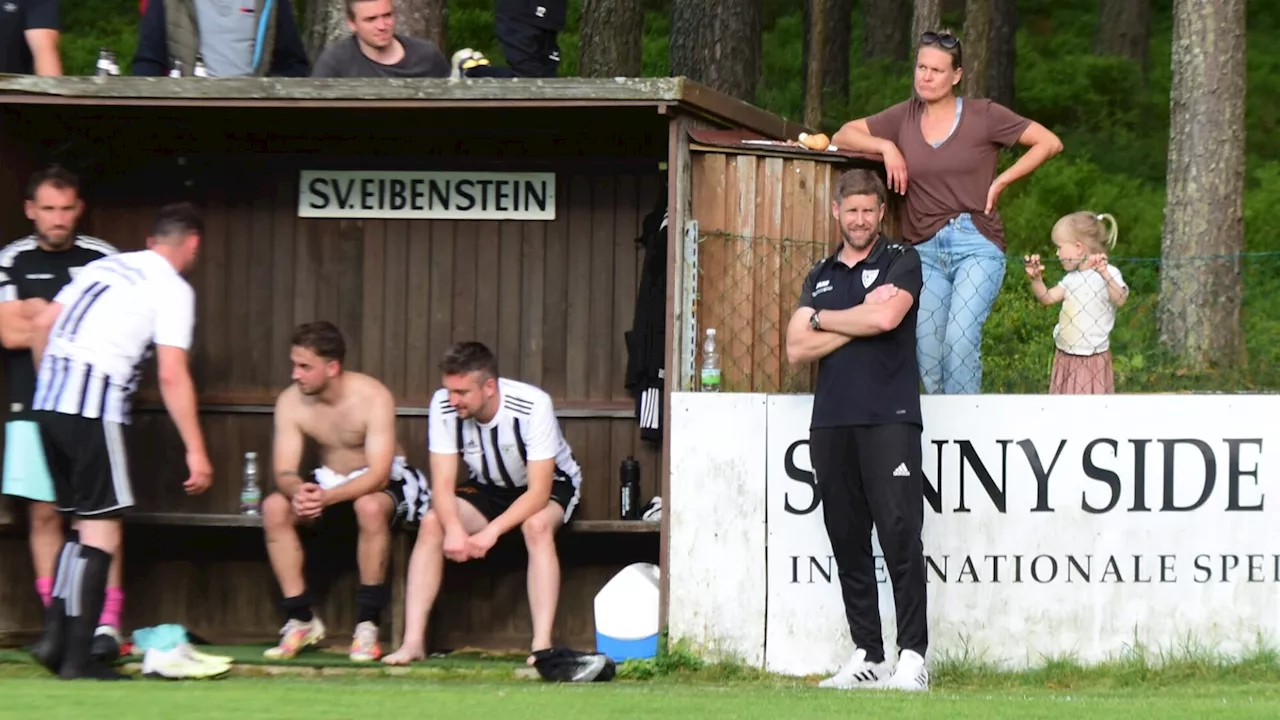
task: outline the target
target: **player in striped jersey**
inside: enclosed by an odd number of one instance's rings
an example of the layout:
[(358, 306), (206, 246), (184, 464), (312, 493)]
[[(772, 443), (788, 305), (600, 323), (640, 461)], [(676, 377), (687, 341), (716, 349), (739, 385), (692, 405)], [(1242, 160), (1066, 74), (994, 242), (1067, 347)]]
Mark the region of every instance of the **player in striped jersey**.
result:
[[(439, 590), (445, 557), (458, 563), (485, 557), (501, 535), (520, 527), (529, 556), (528, 589), (533, 628), (532, 651), (550, 649), (560, 581), (560, 571), (554, 535), (570, 519), (580, 497), (581, 471), (561, 431), (550, 396), (537, 387), (499, 376), (496, 360), (490, 350), (478, 341), (454, 344), (440, 363), (444, 387), (437, 391), (430, 404), (428, 433), (432, 484), (432, 508), (422, 522), (409, 565), (406, 598), (405, 634), (399, 650), (383, 659), (387, 664), (404, 664), (423, 657), (427, 618)], [(469, 479), (455, 487), (460, 456), (468, 471)]]
[(187, 361), (194, 325), (194, 291), (181, 275), (194, 265), (202, 234), (202, 222), (194, 209), (186, 203), (162, 207), (146, 250), (109, 256), (87, 265), (34, 321), (31, 351), (39, 367), (32, 414), (37, 424), (54, 483), (58, 511), (77, 517), (79, 538), (65, 543), (59, 555), (50, 610), (46, 613), (44, 635), (31, 651), (38, 661), (64, 678), (122, 679), (110, 664), (90, 661), (90, 646), (104, 599), (108, 567), (121, 542), (121, 515), (134, 505), (121, 426), (129, 421), (131, 398), (138, 384), (140, 364), (155, 346), (161, 395), (183, 442), (190, 474), (184, 486), (189, 494), (202, 494), (212, 484), (212, 471), (198, 419), (196, 396)]
[[(29, 415), (37, 381), (29, 347), (34, 319), (83, 267), (97, 259), (118, 253), (115, 247), (102, 240), (74, 232), (85, 206), (79, 195), (79, 179), (68, 170), (55, 166), (37, 172), (28, 180), (25, 210), (35, 232), (0, 249), (0, 343), (6, 349), (10, 408), (5, 428), (3, 493), (27, 504), (29, 542), (36, 579), (35, 586), (44, 607), (50, 607), (55, 563), (65, 540), (62, 522), (54, 507), (54, 487), (41, 442), (38, 427)], [(105, 654), (118, 651), (120, 617), (124, 602), (119, 556), (112, 560), (106, 598), (94, 644)]]

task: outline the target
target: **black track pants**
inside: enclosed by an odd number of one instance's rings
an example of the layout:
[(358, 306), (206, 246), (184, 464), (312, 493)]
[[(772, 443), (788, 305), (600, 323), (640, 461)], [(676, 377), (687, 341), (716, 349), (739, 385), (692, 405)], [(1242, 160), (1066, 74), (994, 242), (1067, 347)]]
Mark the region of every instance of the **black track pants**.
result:
[(884, 653), (871, 539), (873, 523), (877, 531), (894, 594), (899, 649), (915, 651), (924, 657), (928, 642), (926, 580), (921, 534), (923, 519), (923, 490), (921, 429), (911, 423), (812, 429), (810, 437), (810, 454), (822, 503), (826, 528), (838, 569), (838, 575), (851, 635), (856, 646), (866, 651), (868, 662), (883, 662)]

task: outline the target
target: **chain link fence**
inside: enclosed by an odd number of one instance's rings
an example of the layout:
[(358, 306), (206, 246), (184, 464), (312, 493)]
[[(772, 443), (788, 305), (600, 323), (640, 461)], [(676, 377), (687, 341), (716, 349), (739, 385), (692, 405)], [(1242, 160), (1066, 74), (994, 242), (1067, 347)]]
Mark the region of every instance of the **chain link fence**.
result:
[[(932, 393), (1017, 393), (1280, 392), (1280, 252), (1175, 258), (1113, 256), (1064, 262), (1051, 255), (1029, 266), (1024, 256), (966, 257), (922, 254), (923, 286), (916, 323), (922, 391)], [(793, 366), (786, 360), (786, 331), (808, 271), (835, 248), (822, 242), (704, 231), (698, 240), (695, 367), (702, 367), (705, 330), (715, 327), (724, 392), (806, 393), (812, 390), (817, 363)]]

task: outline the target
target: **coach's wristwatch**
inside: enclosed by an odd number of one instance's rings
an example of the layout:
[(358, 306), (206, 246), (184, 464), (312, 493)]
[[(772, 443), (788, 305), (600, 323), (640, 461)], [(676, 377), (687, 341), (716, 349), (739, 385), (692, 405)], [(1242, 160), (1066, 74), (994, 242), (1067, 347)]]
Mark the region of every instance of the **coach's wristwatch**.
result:
[(811, 316), (810, 323), (812, 329), (816, 331), (821, 329), (819, 317), (820, 311), (815, 311), (815, 313)]

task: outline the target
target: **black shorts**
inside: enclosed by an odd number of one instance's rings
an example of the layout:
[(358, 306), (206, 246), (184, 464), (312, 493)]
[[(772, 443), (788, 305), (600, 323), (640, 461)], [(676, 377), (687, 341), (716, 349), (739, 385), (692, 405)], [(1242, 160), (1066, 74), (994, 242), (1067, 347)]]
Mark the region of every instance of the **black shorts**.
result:
[[(474, 506), (488, 521), (492, 521), (508, 509), (525, 492), (527, 488), (500, 488), (469, 480), (457, 486), (455, 493), (456, 497)], [(568, 523), (580, 499), (579, 487), (570, 480), (557, 478), (553, 483), (550, 499), (564, 508), (564, 523)]]
[(87, 517), (101, 518), (118, 516), (135, 505), (121, 424), (108, 421), (49, 411), (34, 411), (31, 416), (38, 424), (48, 466), (54, 485), (57, 511)]

